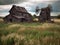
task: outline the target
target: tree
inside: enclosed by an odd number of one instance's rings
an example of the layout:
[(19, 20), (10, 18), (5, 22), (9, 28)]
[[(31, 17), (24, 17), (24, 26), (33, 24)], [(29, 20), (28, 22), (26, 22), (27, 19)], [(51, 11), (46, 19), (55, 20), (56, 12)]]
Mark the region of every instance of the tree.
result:
[(56, 17), (59, 19), (60, 19), (60, 14)]
[(33, 16), (33, 19), (37, 17), (35, 13)]

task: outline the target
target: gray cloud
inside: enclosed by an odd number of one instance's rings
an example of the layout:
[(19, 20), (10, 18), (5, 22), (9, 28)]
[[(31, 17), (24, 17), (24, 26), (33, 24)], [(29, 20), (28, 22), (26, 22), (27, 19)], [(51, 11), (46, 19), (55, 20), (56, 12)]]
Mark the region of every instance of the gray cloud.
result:
[[(60, 12), (60, 1), (45, 1), (47, 2), (37, 4), (37, 6), (41, 7), (39, 8), (44, 8), (45, 7), (49, 4), (51, 4), (52, 8), (52, 11), (55, 12)], [(33, 7), (35, 8), (34, 9), (36, 8), (35, 7), (34, 5), (30, 7), (32, 8), (31, 9), (31, 10), (29, 10), (34, 12), (36, 10), (34, 10), (33, 9), (32, 7)]]
[(14, 4), (15, 2), (15, 4), (20, 2), (20, 3), (28, 0), (0, 0), (0, 5), (12, 4)]
[(58, 12), (60, 12), (60, 1), (57, 1), (52, 4), (53, 8), (53, 11)]
[[(29, 0), (0, 0), (0, 5), (2, 5), (13, 4), (20, 3), (28, 1)], [(60, 1), (60, 0), (49, 0), (52, 1)]]

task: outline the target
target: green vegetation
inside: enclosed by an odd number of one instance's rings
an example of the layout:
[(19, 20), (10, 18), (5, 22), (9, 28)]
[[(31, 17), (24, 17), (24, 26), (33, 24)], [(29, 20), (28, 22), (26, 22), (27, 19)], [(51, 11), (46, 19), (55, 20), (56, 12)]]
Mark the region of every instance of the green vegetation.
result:
[(55, 23), (38, 23), (40, 22), (34, 23), (36, 22), (32, 23), (25, 23), (27, 22), (19, 23), (5, 23), (1, 21), (0, 22), (0, 45), (60, 45), (60, 22), (58, 19), (56, 22), (56, 19), (54, 19)]

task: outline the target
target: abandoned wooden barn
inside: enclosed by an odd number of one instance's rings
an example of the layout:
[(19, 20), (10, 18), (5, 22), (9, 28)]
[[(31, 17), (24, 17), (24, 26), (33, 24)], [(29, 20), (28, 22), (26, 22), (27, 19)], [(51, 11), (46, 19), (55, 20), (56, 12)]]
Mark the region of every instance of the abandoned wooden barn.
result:
[(32, 15), (29, 13), (27, 11), (24, 7), (20, 7), (15, 5), (13, 5), (9, 12), (10, 14), (5, 17), (4, 16), (4, 21), (9, 22), (31, 22), (32, 20)]
[(39, 16), (39, 21), (42, 22), (47, 22), (45, 21), (51, 22), (51, 16), (50, 15), (51, 11), (49, 7), (45, 7), (47, 8), (41, 8), (41, 12)]

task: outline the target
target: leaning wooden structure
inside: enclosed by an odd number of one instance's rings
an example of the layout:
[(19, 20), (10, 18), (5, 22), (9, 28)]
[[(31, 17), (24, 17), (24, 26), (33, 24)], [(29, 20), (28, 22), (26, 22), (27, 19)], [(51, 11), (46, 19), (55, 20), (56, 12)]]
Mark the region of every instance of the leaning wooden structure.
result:
[(27, 11), (24, 7), (20, 7), (15, 5), (13, 5), (9, 12), (10, 14), (5, 17), (4, 16), (4, 21), (7, 22), (31, 22), (32, 20), (32, 15), (29, 13)]
[(45, 21), (50, 22), (51, 22), (51, 14), (50, 16), (51, 12), (51, 8), (49, 6), (44, 8), (38, 9), (37, 7), (36, 12), (37, 12), (41, 11), (39, 15), (39, 19), (38, 17), (39, 21), (40, 22), (47, 22)]

